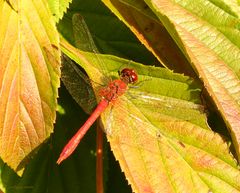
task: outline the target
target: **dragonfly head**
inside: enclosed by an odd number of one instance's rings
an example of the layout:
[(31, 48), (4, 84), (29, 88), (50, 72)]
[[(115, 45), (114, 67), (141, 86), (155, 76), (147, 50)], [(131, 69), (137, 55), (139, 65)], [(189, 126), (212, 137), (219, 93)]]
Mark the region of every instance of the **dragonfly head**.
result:
[(125, 68), (119, 72), (120, 79), (127, 84), (133, 84), (137, 82), (138, 78), (138, 76), (135, 70), (133, 69)]

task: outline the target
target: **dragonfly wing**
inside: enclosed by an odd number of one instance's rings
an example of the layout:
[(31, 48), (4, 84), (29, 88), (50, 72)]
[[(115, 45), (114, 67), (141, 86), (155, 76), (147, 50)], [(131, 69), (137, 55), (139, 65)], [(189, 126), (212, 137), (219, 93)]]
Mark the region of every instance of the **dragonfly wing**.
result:
[(145, 116), (151, 115), (151, 116), (147, 118), (151, 120), (152, 115), (153, 110), (156, 114), (167, 116), (174, 118), (179, 121), (184, 122), (186, 121), (191, 123), (196, 124), (206, 129), (209, 129), (205, 112), (204, 106), (200, 104), (197, 104), (193, 102), (184, 100), (185, 99), (178, 99), (170, 96), (166, 96), (158, 94), (144, 92), (140, 91), (137, 89), (130, 89), (132, 90), (128, 90), (128, 92), (125, 96), (129, 99), (127, 100), (130, 101), (136, 106), (145, 111)]
[(99, 56), (99, 52), (96, 45), (95, 44), (92, 36), (84, 19), (79, 13), (75, 14), (74, 14), (72, 18), (73, 27), (73, 31), (76, 47), (83, 51), (90, 52), (94, 53), (93, 54), (93, 57), (91, 57), (91, 62), (95, 64), (94, 65), (98, 67), (98, 69), (103, 73), (101, 74), (105, 75), (104, 79), (105, 84), (111, 81), (111, 80), (107, 75), (107, 68), (103, 61)]
[(79, 13), (77, 13), (73, 15), (72, 19), (73, 29), (73, 33), (76, 47), (83, 51), (98, 53), (98, 50), (95, 44), (90, 32), (84, 19)]
[(66, 56), (66, 55), (62, 54), (62, 65), (61, 70), (62, 72), (61, 79), (69, 92), (74, 99), (83, 109), (83, 110), (89, 114), (93, 111), (97, 104), (93, 89), (92, 88), (91, 83), (89, 79), (78, 67), (71, 59)]

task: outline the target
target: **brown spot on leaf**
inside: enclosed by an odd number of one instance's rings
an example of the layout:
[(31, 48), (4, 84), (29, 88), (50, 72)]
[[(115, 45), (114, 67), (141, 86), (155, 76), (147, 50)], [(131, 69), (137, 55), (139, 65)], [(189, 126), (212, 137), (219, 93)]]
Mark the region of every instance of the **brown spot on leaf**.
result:
[(179, 145), (180, 145), (184, 148), (187, 146), (183, 145), (185, 144), (180, 141), (178, 141)]

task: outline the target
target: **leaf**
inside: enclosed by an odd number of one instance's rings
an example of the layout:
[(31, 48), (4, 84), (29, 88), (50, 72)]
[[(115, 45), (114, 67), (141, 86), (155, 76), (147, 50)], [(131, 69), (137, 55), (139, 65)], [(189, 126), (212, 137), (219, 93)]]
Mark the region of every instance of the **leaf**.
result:
[(59, 41), (57, 32), (49, 11), (45, 0), (39, 1), (29, 1), (26, 0), (22, 1), (11, 2), (12, 7), (5, 1), (0, 1), (0, 24), (1, 28), (0, 35), (0, 107), (0, 156), (9, 166), (21, 175), (28, 157), (31, 152), (36, 148), (47, 138), (53, 130), (53, 125), (56, 115), (55, 111), (57, 103), (56, 99), (58, 95), (57, 90), (59, 86), (60, 64), (60, 50), (58, 49)]
[[(239, 182), (240, 178), (240, 173), (237, 167), (237, 163), (229, 152), (229, 147), (219, 134), (212, 132), (206, 123), (206, 116), (203, 114), (201, 106), (197, 104), (199, 101), (199, 90), (195, 82), (183, 75), (175, 74), (168, 70), (154, 67), (147, 67), (131, 62), (130, 66), (138, 71), (139, 79), (144, 84), (135, 91), (129, 90), (129, 96), (126, 94), (120, 98), (105, 111), (101, 116), (101, 118), (114, 154), (132, 187), (134, 192), (234, 192), (240, 192)], [(128, 65), (128, 61), (112, 56), (97, 55), (103, 62), (99, 63), (94, 54), (82, 52), (73, 47), (62, 39), (60, 49), (86, 70), (91, 79), (105, 83), (104, 79), (105, 75), (101, 73), (102, 64), (105, 64), (109, 74), (116, 78), (116, 70), (124, 65)], [(136, 95), (131, 95), (134, 91)], [(97, 89), (94, 84), (93, 88)]]
[(1, 170), (0, 169), (1, 180), (5, 189), (4, 193), (33, 193), (54, 192), (63, 193), (68, 192), (75, 193), (79, 192), (84, 193), (95, 193), (96, 191), (95, 183), (93, 183), (95, 179), (95, 164), (96, 160), (95, 151), (95, 129), (91, 130), (85, 137), (81, 144), (77, 149), (76, 154), (72, 156), (59, 167), (56, 163), (57, 158), (62, 147), (66, 142), (76, 131), (81, 123), (88, 117), (75, 102), (67, 92), (67, 90), (62, 86), (59, 90), (59, 103), (64, 109), (66, 113), (62, 115), (57, 112), (57, 120), (55, 126), (55, 130), (46, 143), (43, 144), (39, 150), (29, 162), (21, 178), (18, 176), (9, 167), (0, 160), (0, 164)]
[(49, 7), (55, 19), (56, 23), (60, 22), (58, 21), (63, 18), (64, 12), (65, 14), (68, 8), (69, 8), (69, 4), (73, 1), (71, 0), (48, 0)]
[(217, 107), (223, 117), (231, 135), (237, 154), (238, 160), (240, 160), (240, 133), (239, 129), (240, 125), (240, 111), (239, 100), (240, 92), (239, 69), (238, 62), (240, 58), (240, 50), (239, 27), (240, 21), (237, 16), (236, 10), (240, 9), (234, 7), (234, 2), (230, 3), (223, 3), (219, 6), (209, 1), (199, 1), (189, 4), (188, 1), (175, 2), (167, 1), (148, 1), (149, 6), (152, 8), (182, 50), (182, 51), (193, 65), (196, 70)]
[[(234, 1), (215, 1), (204, 1), (200, 0), (192, 2), (187, 0), (183, 1), (155, 0), (146, 0), (145, 2), (156, 15), (171, 36), (175, 41), (182, 52), (192, 65), (203, 82), (209, 93), (223, 117), (231, 135), (237, 154), (238, 159), (240, 159), (240, 146), (239, 148), (240, 138), (239, 126), (240, 121), (239, 92), (240, 88), (239, 75), (239, 67), (238, 63), (240, 56), (240, 49), (239, 28), (240, 22), (238, 17), (239, 15), (239, 5)], [(137, 7), (133, 1), (126, 1), (135, 7)], [(108, 6), (112, 9), (112, 5), (107, 1), (105, 1)], [(119, 13), (113, 8), (118, 16)], [(121, 7), (117, 9), (121, 12)], [(172, 69), (176, 69), (174, 65)], [(153, 45), (153, 49), (156, 50), (156, 49)]]

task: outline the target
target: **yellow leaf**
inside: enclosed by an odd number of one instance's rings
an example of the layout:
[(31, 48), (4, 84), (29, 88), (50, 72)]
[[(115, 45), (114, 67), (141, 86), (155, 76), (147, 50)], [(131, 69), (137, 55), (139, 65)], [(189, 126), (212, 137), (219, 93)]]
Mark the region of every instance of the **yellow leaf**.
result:
[(20, 174), (22, 173), (27, 156), (47, 138), (53, 130), (53, 125), (56, 115), (55, 111), (57, 103), (57, 88), (59, 87), (60, 65), (60, 55), (58, 34), (46, 1), (44, 0), (35, 0), (31, 1), (27, 0), (9, 2), (0, 1), (0, 98), (0, 156), (9, 166)]

